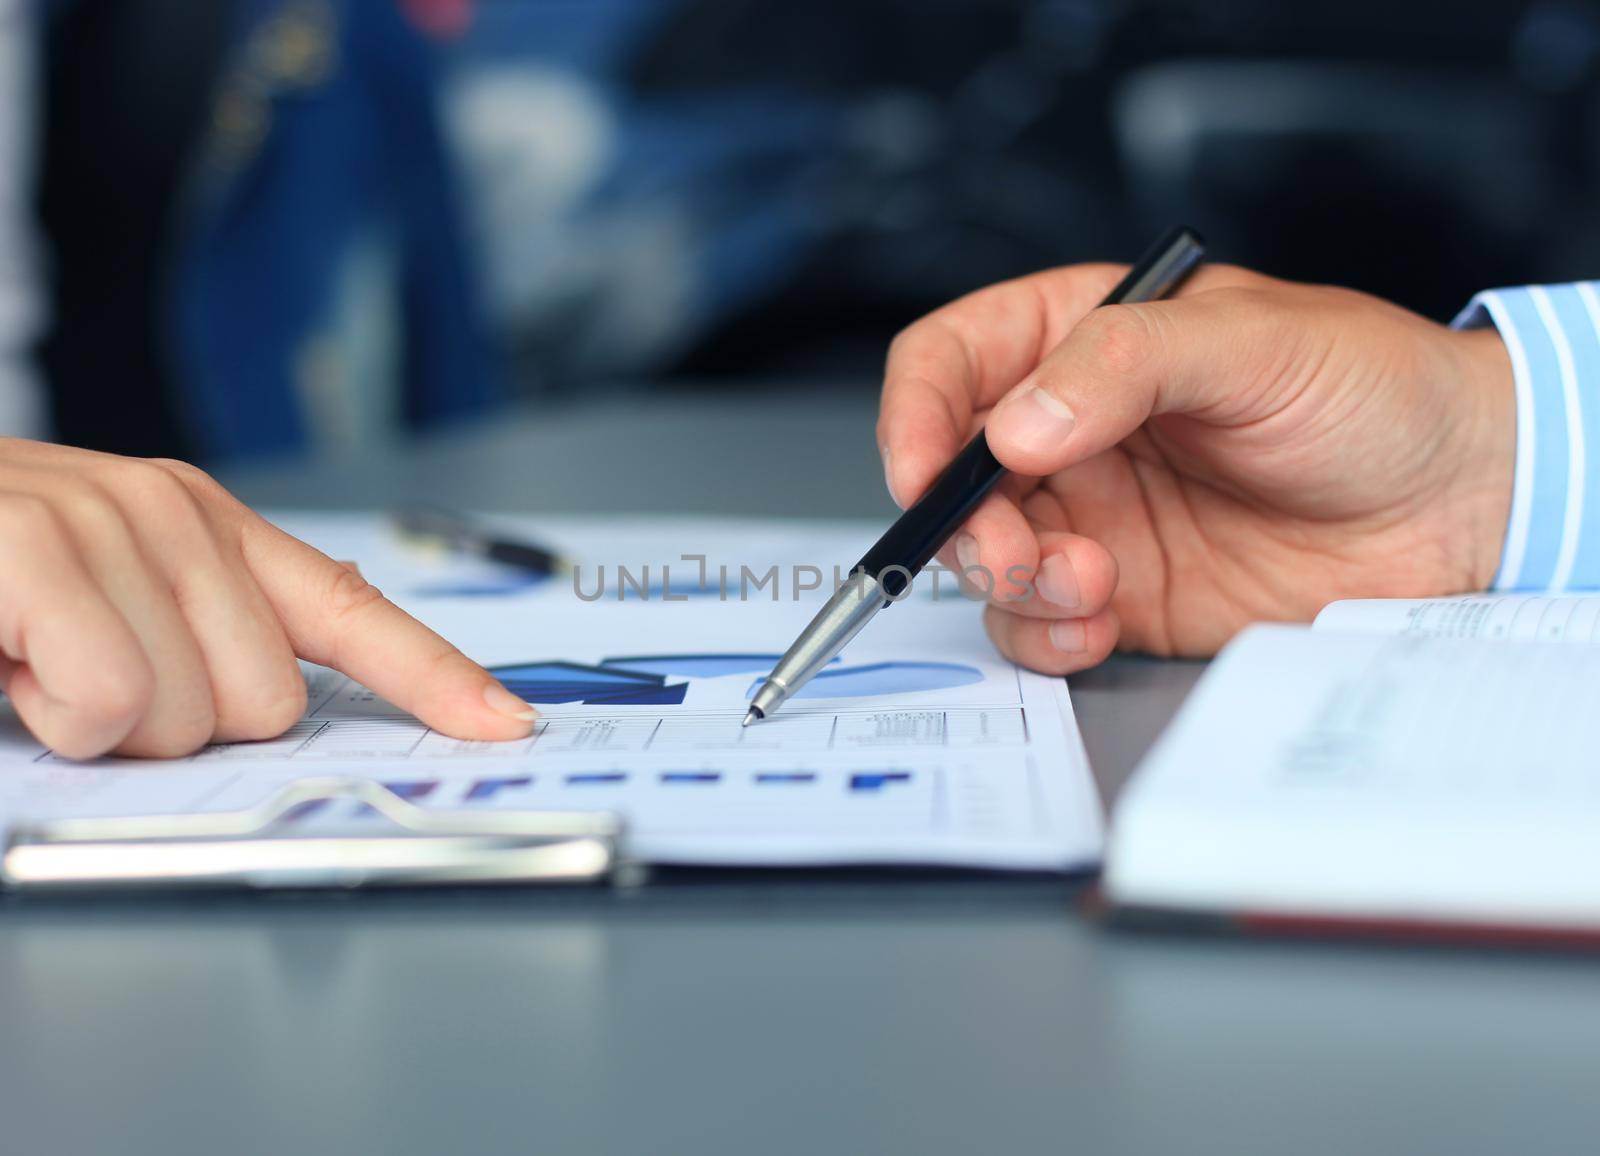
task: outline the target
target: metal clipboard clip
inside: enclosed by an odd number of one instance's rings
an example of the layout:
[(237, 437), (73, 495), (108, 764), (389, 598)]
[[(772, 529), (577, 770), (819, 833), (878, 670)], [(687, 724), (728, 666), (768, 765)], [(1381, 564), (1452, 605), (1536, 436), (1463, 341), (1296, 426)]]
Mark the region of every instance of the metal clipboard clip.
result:
[[(377, 782), (358, 778), (330, 777), (296, 780), (254, 808), (231, 812), (140, 817), (63, 819), (17, 826), (7, 839), (0, 863), (0, 883), (17, 890), (225, 887), (311, 888), (509, 883), (633, 883), (642, 880), (644, 868), (621, 857), (623, 822), (617, 814), (602, 811), (436, 812), (411, 804)], [(389, 824), (377, 831), (284, 830), (282, 824), (302, 808), (338, 799), (363, 803)]]

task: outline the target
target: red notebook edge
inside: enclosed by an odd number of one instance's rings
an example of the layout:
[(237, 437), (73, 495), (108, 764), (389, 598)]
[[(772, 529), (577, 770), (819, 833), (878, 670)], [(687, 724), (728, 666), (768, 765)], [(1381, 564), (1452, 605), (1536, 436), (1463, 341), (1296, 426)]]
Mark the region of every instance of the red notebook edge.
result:
[(1207, 911), (1114, 903), (1108, 900), (1099, 884), (1085, 890), (1081, 905), (1087, 916), (1114, 930), (1135, 933), (1215, 935), (1311, 940), (1341, 940), (1427, 946), (1473, 946), (1497, 949), (1569, 952), (1600, 952), (1600, 925), (1592, 929), (1417, 918), (1309, 915), (1244, 911)]

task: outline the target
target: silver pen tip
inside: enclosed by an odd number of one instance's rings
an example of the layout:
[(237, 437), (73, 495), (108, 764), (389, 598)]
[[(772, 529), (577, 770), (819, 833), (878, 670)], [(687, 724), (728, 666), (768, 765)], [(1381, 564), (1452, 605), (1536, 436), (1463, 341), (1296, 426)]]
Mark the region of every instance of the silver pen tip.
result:
[(754, 722), (762, 721), (766, 715), (758, 708), (751, 707), (744, 718), (742, 723), (742, 727), (748, 727)]

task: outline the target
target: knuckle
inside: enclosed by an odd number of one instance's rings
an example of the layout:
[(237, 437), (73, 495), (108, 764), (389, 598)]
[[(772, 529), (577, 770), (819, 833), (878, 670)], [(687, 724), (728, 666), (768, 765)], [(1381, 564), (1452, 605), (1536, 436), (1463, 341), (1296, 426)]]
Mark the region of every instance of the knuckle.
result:
[(47, 502), (35, 495), (9, 493), (0, 496), (0, 536), (15, 544), (38, 544), (56, 536), (60, 530), (59, 522)]
[(192, 497), (205, 504), (226, 503), (234, 502), (232, 495), (218, 482), (206, 472), (190, 463), (175, 459), (148, 459), (148, 464), (155, 466), (181, 483)]
[(172, 472), (153, 463), (131, 460), (120, 465), (112, 479), (114, 490), (138, 513), (159, 519), (165, 523), (198, 518), (200, 511), (199, 504), (189, 488)]
[(1215, 305), (1228, 316), (1230, 322), (1245, 326), (1253, 333), (1272, 333), (1291, 323), (1299, 323), (1297, 316), (1307, 309), (1327, 309), (1329, 302), (1348, 304), (1360, 296), (1353, 291), (1337, 288), (1313, 288), (1308, 296), (1273, 288), (1256, 286), (1234, 286), (1215, 291)]
[(922, 330), (925, 325), (925, 319), (914, 322), (898, 331), (890, 341), (887, 352), (887, 363), (891, 365), (904, 358)]
[(211, 483), (212, 479), (206, 472), (188, 462), (171, 458), (151, 458), (145, 460), (148, 464), (164, 471), (185, 482)]
[(462, 655), (453, 647), (445, 646), (432, 653), (419, 665), (420, 683), (424, 685), (443, 687), (447, 685), (452, 676), (459, 673), (463, 664)]
[(290, 687), (274, 701), (262, 707), (262, 722), (270, 734), (275, 736), (286, 731), (303, 717), (308, 705), (308, 695), (305, 682), (296, 674)]
[(122, 750), (127, 753), (149, 758), (177, 758), (194, 752), (207, 744), (214, 732), (215, 720), (208, 716), (195, 716), (165, 723), (125, 743)]
[(1255, 286), (1231, 286), (1212, 291), (1212, 304), (1239, 316), (1258, 318), (1282, 308), (1285, 303), (1279, 292)]
[(900, 402), (908, 392), (916, 393), (921, 384), (925, 360), (920, 336), (925, 330), (928, 322), (924, 320), (902, 330), (891, 340), (885, 360), (882, 394), (885, 401)]
[(307, 706), (307, 693), (305, 683), (295, 671), (292, 680), (286, 680), (284, 687), (276, 693), (257, 696), (231, 724), (228, 730), (242, 740), (249, 741), (269, 739), (281, 735), (303, 717)]
[(1139, 310), (1123, 305), (1110, 305), (1095, 310), (1083, 322), (1091, 354), (1103, 369), (1113, 374), (1124, 375), (1137, 371), (1151, 352), (1152, 334), (1149, 322)]
[(105, 667), (105, 675), (87, 696), (95, 719), (107, 727), (130, 728), (146, 715), (153, 703), (155, 695), (155, 675), (146, 662), (120, 664), (117, 668)]
[(342, 566), (335, 566), (332, 571), (326, 595), (326, 603), (330, 616), (336, 621), (344, 620), (384, 600), (384, 596), (378, 588), (364, 578), (358, 571)]
[(923, 317), (900, 330), (890, 341), (886, 358), (886, 373), (915, 382), (926, 378), (931, 370), (942, 366), (953, 356), (959, 356), (965, 334), (945, 308)]
[(66, 520), (90, 541), (107, 544), (119, 544), (125, 541), (128, 534), (127, 524), (121, 509), (109, 491), (96, 482), (85, 478), (76, 477), (59, 481), (52, 496), (54, 506)]

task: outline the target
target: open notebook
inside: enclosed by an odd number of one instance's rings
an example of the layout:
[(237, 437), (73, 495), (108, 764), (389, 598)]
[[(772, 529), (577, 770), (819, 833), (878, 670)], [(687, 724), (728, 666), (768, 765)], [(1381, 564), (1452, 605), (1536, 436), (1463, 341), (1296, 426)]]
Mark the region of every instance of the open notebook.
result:
[(1124, 911), (1215, 915), (1260, 930), (1350, 929), (1405, 934), (1449, 933), (1600, 941), (1600, 597), (1474, 596), (1454, 599), (1335, 602), (1312, 628), (1261, 625), (1243, 634), (1221, 654), (1131, 782), (1115, 813), (1104, 881), (1105, 896)]

